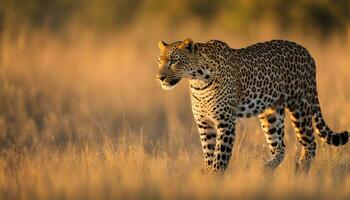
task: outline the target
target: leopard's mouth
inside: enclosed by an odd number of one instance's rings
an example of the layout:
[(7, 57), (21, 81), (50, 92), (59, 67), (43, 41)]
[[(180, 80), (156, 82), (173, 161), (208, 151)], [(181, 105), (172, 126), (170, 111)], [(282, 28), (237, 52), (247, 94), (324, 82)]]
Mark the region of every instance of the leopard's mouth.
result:
[(176, 85), (181, 79), (173, 79), (171, 80), (165, 80), (161, 82), (161, 85), (163, 89), (168, 90), (174, 89)]

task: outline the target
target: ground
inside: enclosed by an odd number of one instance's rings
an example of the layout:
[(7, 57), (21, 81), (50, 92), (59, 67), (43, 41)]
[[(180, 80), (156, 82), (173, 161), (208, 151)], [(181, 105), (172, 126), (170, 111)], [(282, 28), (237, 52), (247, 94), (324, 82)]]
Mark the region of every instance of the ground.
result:
[[(223, 177), (203, 176), (200, 171), (202, 161), (199, 137), (192, 117), (187, 84), (180, 82), (177, 91), (165, 92), (160, 88), (155, 76), (157, 69), (156, 57), (158, 53), (157, 42), (163, 33), (141, 35), (137, 31), (127, 34), (101, 36), (87, 32), (78, 36), (74, 34), (63, 38), (42, 30), (38, 32), (18, 33), (18, 36), (3, 35), (1, 56), (0, 81), (0, 199), (157, 199), (202, 198), (249, 197), (253, 198), (272, 197), (307, 198), (330, 199), (336, 197), (340, 199), (350, 199), (350, 145), (338, 148), (323, 144), (316, 137), (318, 152), (308, 177), (298, 177), (294, 175), (295, 153), (301, 151), (287, 116), (286, 125), (286, 159), (272, 177), (261, 174), (260, 166), (262, 159), (269, 157), (263, 133), (256, 118), (240, 120), (237, 126), (237, 137), (230, 166)], [(317, 77), (319, 96), (324, 115), (329, 126), (336, 131), (350, 129), (350, 85), (349, 81), (350, 73), (349, 46), (341, 42), (318, 43), (305, 38), (285, 36), (307, 47), (315, 58), (318, 72)], [(212, 39), (213, 35), (229, 43), (233, 47), (242, 47), (258, 41), (273, 39), (273, 35), (263, 36), (248, 40), (240, 40), (227, 33), (209, 32), (197, 36), (195, 31), (185, 30), (193, 38), (205, 38)], [(175, 34), (173, 40), (185, 37)], [(144, 36), (150, 40), (140, 42)]]

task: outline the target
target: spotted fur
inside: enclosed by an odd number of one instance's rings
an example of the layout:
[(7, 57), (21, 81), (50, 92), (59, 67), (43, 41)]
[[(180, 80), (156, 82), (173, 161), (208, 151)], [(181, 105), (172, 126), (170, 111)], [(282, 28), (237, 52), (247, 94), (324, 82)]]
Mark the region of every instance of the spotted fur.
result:
[(305, 48), (293, 42), (280, 40), (274, 40), (262, 43), (258, 43), (241, 49), (232, 49), (225, 42), (214, 40), (204, 43), (195, 43), (189, 39), (169, 44), (160, 41), (159, 70), (157, 76), (163, 88), (168, 89), (172, 88), (183, 78), (189, 79), (190, 91), (193, 113), (201, 139), (206, 169), (213, 173), (222, 172), (227, 168), (230, 159), (235, 137), (235, 123), (238, 118), (259, 116), (271, 154), (271, 158), (265, 162), (265, 168), (274, 169), (282, 162), (285, 152), (285, 145), (283, 141), (284, 133), (284, 123), (285, 109), (290, 110), (292, 121), (298, 140), (302, 146), (302, 152), (296, 168), (300, 171), (308, 172), (312, 161), (316, 153), (316, 145), (313, 132), (312, 119), (315, 123), (315, 130), (323, 141), (336, 146), (343, 145), (348, 142), (349, 132), (334, 133), (326, 124), (322, 116), (317, 94), (316, 79), (316, 69), (314, 60)]

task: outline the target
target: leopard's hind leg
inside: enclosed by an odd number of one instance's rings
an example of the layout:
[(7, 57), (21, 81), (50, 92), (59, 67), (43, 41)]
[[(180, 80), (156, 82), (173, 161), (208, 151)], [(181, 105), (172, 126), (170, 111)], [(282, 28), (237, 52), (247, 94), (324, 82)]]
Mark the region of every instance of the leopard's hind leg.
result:
[(261, 123), (263, 131), (264, 129), (266, 139), (269, 146), (270, 153), (272, 157), (264, 163), (264, 167), (268, 170), (272, 170), (278, 167), (281, 162), (283, 161), (285, 153), (285, 145), (283, 140), (284, 134), (284, 122), (285, 110), (283, 105), (278, 105), (271, 108), (266, 109), (263, 114), (258, 115)]
[(313, 118), (311, 106), (304, 98), (298, 102), (294, 102), (294, 105), (290, 107), (292, 123), (294, 127), (296, 134), (298, 140), (302, 146), (301, 155), (298, 162), (296, 164), (296, 171), (301, 172), (308, 173), (311, 166), (312, 161), (316, 154), (316, 144), (314, 140), (314, 137), (312, 123), (312, 116)]

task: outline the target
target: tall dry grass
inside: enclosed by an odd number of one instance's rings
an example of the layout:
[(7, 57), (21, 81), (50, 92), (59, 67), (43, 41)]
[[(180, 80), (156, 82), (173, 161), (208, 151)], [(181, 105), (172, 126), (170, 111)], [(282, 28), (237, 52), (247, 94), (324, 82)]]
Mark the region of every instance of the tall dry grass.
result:
[(221, 29), (206, 30), (194, 23), (175, 31), (156, 29), (164, 25), (135, 25), (132, 30), (105, 34), (71, 27), (63, 33), (53, 33), (49, 31), (24, 29), (15, 34), (4, 31), (1, 38), (0, 101), (0, 199), (168, 199), (191, 198), (199, 199), (224, 198), (289, 198), (349, 199), (350, 195), (350, 146), (335, 148), (318, 142), (317, 155), (309, 177), (295, 177), (293, 164), (300, 149), (288, 119), (286, 123), (286, 138), (287, 152), (286, 159), (273, 176), (264, 176), (261, 172), (259, 166), (268, 153), (264, 137), (256, 118), (241, 120), (237, 126), (237, 138), (234, 148), (234, 154), (227, 172), (224, 177), (209, 177), (199, 174), (202, 160), (199, 139), (191, 114), (187, 85), (184, 80), (173, 92), (162, 91), (154, 77), (157, 67), (155, 62), (158, 52), (156, 45), (158, 39), (176, 40), (191, 36), (195, 40), (204, 41), (215, 38), (225, 40), (233, 47), (241, 47), (257, 41), (278, 38), (294, 40), (306, 46), (316, 59), (318, 70), (317, 78), (321, 104), (328, 124), (335, 130), (350, 129), (350, 62), (349, 57), (350, 45), (336, 39), (321, 43), (312, 37), (295, 34), (285, 35), (267, 28), (244, 38)]

